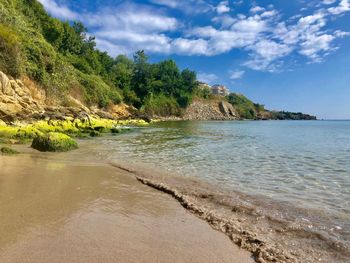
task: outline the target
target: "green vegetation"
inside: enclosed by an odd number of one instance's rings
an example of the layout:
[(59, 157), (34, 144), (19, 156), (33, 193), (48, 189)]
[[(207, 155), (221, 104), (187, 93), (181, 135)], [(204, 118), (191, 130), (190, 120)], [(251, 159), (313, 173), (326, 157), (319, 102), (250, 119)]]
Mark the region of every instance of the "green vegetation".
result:
[(292, 120), (316, 120), (316, 118), (317, 117), (306, 114), (304, 114), (300, 112), (297, 113), (284, 111), (272, 111), (270, 112), (271, 116), (271, 119), (278, 120), (287, 120), (285, 119)]
[(0, 69), (4, 69), (5, 73), (13, 76), (17, 77), (21, 74), (22, 68), (21, 61), (19, 37), (10, 27), (0, 24)]
[(11, 155), (18, 154), (19, 152), (9, 147), (4, 146), (6, 147), (1, 147), (0, 152), (4, 155)]
[(263, 105), (255, 103), (250, 100), (243, 95), (234, 93), (232, 93), (225, 98), (233, 105), (242, 119), (261, 119), (265, 120), (269, 119), (276, 120), (316, 120), (316, 117), (307, 114), (290, 112), (282, 111), (270, 111), (265, 109)]
[(68, 135), (71, 137), (85, 138), (89, 136), (95, 137), (100, 136), (104, 133), (115, 134), (127, 132), (133, 130), (128, 126), (140, 127), (149, 125), (145, 120), (114, 120), (90, 118), (90, 122), (86, 120), (68, 120), (62, 121), (56, 120), (44, 121), (40, 121), (30, 124), (23, 124), (19, 123), (16, 125), (11, 125), (0, 124), (0, 143), (13, 144), (30, 143), (35, 138), (44, 136), (49, 133), (59, 133)]
[(123, 101), (140, 109), (145, 113), (154, 115), (177, 114), (191, 102), (193, 92), (197, 85), (196, 74), (192, 71), (186, 69), (181, 72), (173, 60), (168, 60), (153, 64), (148, 62), (148, 56), (142, 51), (137, 51), (132, 60), (122, 55), (112, 59), (108, 54), (97, 49), (94, 37), (87, 34), (87, 30), (81, 22), (63, 22), (48, 15), (42, 5), (36, 0), (1, 0), (0, 5), (0, 70), (14, 77), (25, 75), (44, 87), (49, 95), (64, 105), (70, 93), (80, 94), (86, 104), (90, 106), (94, 105), (104, 108), (112, 104), (117, 104)]
[(77, 142), (67, 135), (60, 133), (55, 132), (51, 132), (49, 133), (36, 136), (33, 140), (31, 147), (40, 151), (47, 152), (47, 151), (52, 152), (63, 152), (71, 150), (78, 148)]
[(253, 102), (246, 97), (244, 95), (235, 93), (231, 93), (227, 98), (228, 102), (232, 104), (235, 108), (241, 118), (246, 119), (257, 119), (259, 115), (260, 114), (266, 111), (263, 105), (253, 103)]
[(202, 83), (200, 83), (194, 90), (194, 95), (197, 97), (205, 99), (209, 99), (213, 97), (210, 87)]

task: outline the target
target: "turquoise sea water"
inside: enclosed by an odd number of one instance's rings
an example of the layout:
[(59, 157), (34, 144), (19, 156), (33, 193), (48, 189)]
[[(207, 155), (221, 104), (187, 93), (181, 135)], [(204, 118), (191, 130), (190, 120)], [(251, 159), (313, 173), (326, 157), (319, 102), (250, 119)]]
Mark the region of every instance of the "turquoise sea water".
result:
[(271, 200), (286, 202), (292, 206), (306, 209), (311, 215), (309, 220), (319, 220), (326, 224), (325, 228), (339, 231), (340, 239), (349, 240), (350, 226), (350, 121), (233, 121), (231, 122), (169, 122), (154, 124), (151, 128), (141, 129), (135, 133), (101, 139), (101, 148), (108, 149), (108, 159), (120, 159), (130, 162), (141, 162), (184, 175), (197, 177), (233, 190), (269, 198)]

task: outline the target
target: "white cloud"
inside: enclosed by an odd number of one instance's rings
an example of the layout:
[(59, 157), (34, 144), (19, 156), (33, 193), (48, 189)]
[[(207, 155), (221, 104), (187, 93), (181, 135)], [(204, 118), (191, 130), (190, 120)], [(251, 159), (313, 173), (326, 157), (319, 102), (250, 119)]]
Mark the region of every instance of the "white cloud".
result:
[(211, 73), (199, 72), (197, 75), (197, 79), (202, 82), (207, 83), (212, 85), (215, 82), (219, 79), (217, 75)]
[(232, 81), (233, 80), (241, 79), (245, 73), (245, 71), (241, 70), (235, 70), (233, 71), (229, 71), (229, 77)]
[(336, 2), (336, 0), (323, 0), (322, 3), (326, 5), (328, 5), (332, 4)]
[(55, 1), (56, 0), (39, 0), (39, 2), (54, 16), (63, 19), (72, 20), (77, 19), (78, 15), (78, 14), (72, 11), (67, 7), (62, 5), (58, 5)]
[(272, 72), (277, 71), (277, 61), (282, 58), (288, 55), (293, 51), (293, 47), (284, 44), (278, 43), (274, 41), (264, 39), (247, 48), (252, 51), (252, 58), (243, 64), (244, 65), (252, 69), (257, 70), (264, 71), (268, 71)]
[(299, 52), (313, 60), (315, 62), (319, 62), (322, 60), (319, 54), (319, 52), (324, 51), (330, 51), (332, 50), (331, 43), (334, 39), (335, 37), (331, 35), (327, 34), (322, 34), (324, 35), (310, 35), (308, 39), (307, 39), (303, 42), (301, 44), (302, 49)]
[[(114, 30), (121, 30), (121, 29), (134, 32), (141, 32), (145, 33), (150, 32), (156, 32), (173, 31), (177, 29), (181, 24), (175, 18), (167, 16), (161, 13), (156, 10), (149, 8), (132, 4), (125, 4), (117, 7), (118, 12), (115, 12), (115, 10), (105, 10), (99, 11), (95, 14), (91, 14), (89, 13), (80, 15), (80, 18), (88, 25), (96, 27), (113, 29)], [(136, 9), (139, 12), (135, 12)]]
[(176, 38), (178, 39), (174, 39), (171, 43), (172, 47), (172, 53), (174, 53), (186, 55), (210, 55), (209, 50), (208, 43), (206, 40), (202, 39), (196, 39)]
[[(348, 32), (332, 29), (326, 29), (328, 21), (350, 10), (349, 0), (339, 0), (339, 4), (318, 10), (308, 15), (297, 14), (288, 19), (282, 20), (283, 16), (272, 5), (265, 7), (255, 6), (251, 8), (247, 14), (230, 14), (229, 1), (222, 1), (215, 7), (202, 0), (151, 0), (152, 3), (163, 6), (163, 8), (123, 1), (112, 8), (106, 8), (98, 10), (94, 13), (86, 12), (77, 13), (71, 10), (66, 6), (58, 4), (57, 0), (39, 0), (50, 13), (59, 18), (73, 20), (80, 20), (89, 27), (93, 29), (93, 33), (96, 37), (97, 46), (113, 55), (124, 53), (129, 54), (141, 49), (151, 53), (208, 56), (212, 56), (229, 52), (235, 49), (247, 51), (249, 59), (242, 64), (252, 69), (266, 71), (276, 71), (283, 65), (285, 58), (291, 55), (305, 56), (312, 62), (320, 62), (324, 57), (337, 49), (336, 39), (349, 36)], [(172, 8), (195, 14), (206, 12), (211, 15), (211, 23), (203, 26), (193, 25), (186, 20), (182, 22), (166, 13), (168, 8)], [(337, 1), (323, 0), (323, 4), (332, 5)]]
[(156, 4), (161, 5), (167, 6), (172, 8), (176, 8), (179, 7), (180, 3), (180, 1), (176, 0), (151, 0), (151, 2)]
[(227, 1), (221, 1), (217, 7), (216, 8), (217, 13), (220, 14), (226, 13), (230, 11), (229, 2)]
[(336, 15), (342, 14), (342, 13), (350, 11), (350, 1), (348, 0), (341, 0), (338, 6), (334, 7), (332, 7), (328, 8), (328, 10), (331, 14)]
[(149, 2), (156, 4), (179, 10), (187, 14), (192, 14), (190, 15), (205, 13), (214, 10), (215, 8), (205, 0), (152, 0)]
[(341, 38), (346, 36), (350, 36), (350, 32), (345, 32), (340, 30), (336, 30), (334, 33), (335, 37)]
[(250, 12), (255, 13), (257, 13), (265, 11), (265, 8), (259, 6), (255, 6), (251, 8), (250, 11)]

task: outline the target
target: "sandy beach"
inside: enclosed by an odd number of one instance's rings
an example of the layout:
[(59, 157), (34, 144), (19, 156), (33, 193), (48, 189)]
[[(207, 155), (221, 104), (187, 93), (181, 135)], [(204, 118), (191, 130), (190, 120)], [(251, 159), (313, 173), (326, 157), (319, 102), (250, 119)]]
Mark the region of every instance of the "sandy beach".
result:
[(153, 189), (138, 182), (133, 175), (114, 167), (97, 163), (78, 161), (65, 161), (61, 158), (55, 159), (55, 155), (36, 154), (30, 152), (13, 157), (0, 156), (0, 262), (6, 263), (27, 262), (148, 262), (254, 262), (250, 253), (233, 244), (224, 234), (214, 230), (206, 223), (184, 209), (178, 202), (168, 195)]

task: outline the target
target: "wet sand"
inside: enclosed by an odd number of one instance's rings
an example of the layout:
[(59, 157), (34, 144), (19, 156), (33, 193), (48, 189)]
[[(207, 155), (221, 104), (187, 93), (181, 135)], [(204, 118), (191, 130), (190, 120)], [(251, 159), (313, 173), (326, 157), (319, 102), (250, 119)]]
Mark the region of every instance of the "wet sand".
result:
[(103, 164), (71, 160), (65, 162), (62, 157), (56, 159), (54, 154), (35, 154), (28, 153), (13, 157), (0, 156), (0, 263), (31, 262), (39, 263), (44, 262), (209, 262), (254, 262), (250, 253), (233, 244), (224, 234), (214, 230), (206, 223), (187, 211), (172, 197), (142, 184), (136, 180), (134, 176), (125, 171)]

